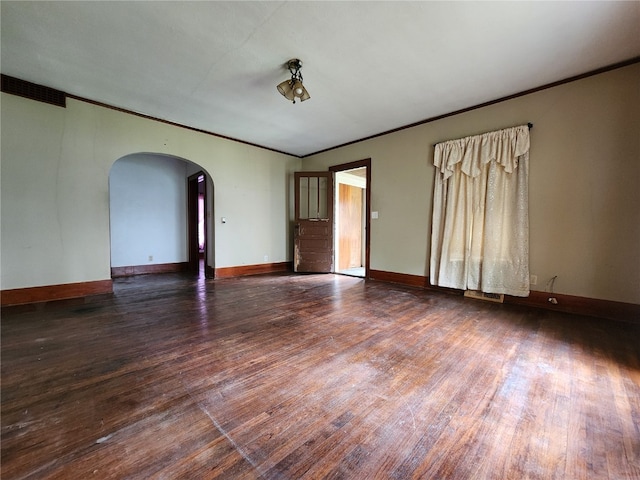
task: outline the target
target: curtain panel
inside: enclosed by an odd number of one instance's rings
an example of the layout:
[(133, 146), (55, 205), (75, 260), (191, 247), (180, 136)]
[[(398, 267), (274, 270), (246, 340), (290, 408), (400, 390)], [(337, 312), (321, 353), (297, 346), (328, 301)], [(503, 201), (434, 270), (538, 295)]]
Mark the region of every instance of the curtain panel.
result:
[(529, 128), (525, 125), (436, 144), (434, 155), (435, 174), (430, 267), (430, 281), (434, 285), (459, 289), (480, 290), (484, 292), (520, 296), (529, 296), (529, 223), (528, 212)]

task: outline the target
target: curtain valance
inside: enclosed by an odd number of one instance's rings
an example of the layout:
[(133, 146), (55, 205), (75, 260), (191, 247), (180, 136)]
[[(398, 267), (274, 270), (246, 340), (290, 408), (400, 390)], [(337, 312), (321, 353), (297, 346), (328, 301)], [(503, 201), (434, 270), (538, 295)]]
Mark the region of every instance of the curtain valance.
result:
[(519, 157), (529, 151), (529, 129), (528, 125), (523, 125), (483, 134), (439, 143), (435, 145), (434, 164), (445, 180), (452, 175), (456, 164), (461, 164), (461, 171), (469, 177), (477, 177), (482, 171), (485, 164), (493, 161), (502, 166), (507, 173), (512, 173), (517, 167)]

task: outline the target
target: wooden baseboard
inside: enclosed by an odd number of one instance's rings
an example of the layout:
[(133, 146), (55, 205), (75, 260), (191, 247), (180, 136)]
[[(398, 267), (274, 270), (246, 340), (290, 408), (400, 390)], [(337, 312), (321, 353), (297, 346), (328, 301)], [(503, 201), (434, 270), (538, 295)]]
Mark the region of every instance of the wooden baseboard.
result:
[(111, 269), (111, 274), (112, 278), (131, 276), (136, 275), (149, 274), (172, 273), (187, 271), (189, 266), (187, 262), (181, 262), (177, 263), (166, 263), (162, 264), (140, 265), (131, 266), (113, 267)]
[(374, 270), (370, 270), (369, 279), (415, 287), (426, 289), (432, 289), (456, 295), (464, 295), (463, 291), (455, 289), (431, 285), (428, 277), (416, 275)]
[[(554, 293), (535, 291), (531, 291), (529, 297), (516, 297), (505, 295), (505, 303), (522, 305), (550, 310), (622, 321), (628, 321), (636, 323), (640, 323), (640, 305), (628, 303)], [(549, 298), (556, 298), (557, 304), (549, 302)]]
[(395, 283), (414, 287), (425, 288), (429, 288), (428, 278), (423, 276), (376, 270), (370, 269), (369, 274), (369, 279), (381, 281), (389, 283)]
[(291, 271), (292, 269), (292, 262), (280, 262), (278, 263), (273, 263), (249, 265), (229, 267), (216, 268), (214, 277), (217, 279), (220, 278), (227, 278), (251, 275)]
[[(568, 313), (629, 322), (640, 323), (640, 305), (613, 301), (546, 292), (531, 291), (529, 297), (517, 297), (505, 295), (504, 303), (520, 305)], [(465, 292), (459, 290), (439, 287), (431, 285), (428, 277), (375, 270), (370, 270), (370, 279), (428, 289), (433, 289), (461, 295)], [(552, 297), (557, 300), (557, 305), (548, 301)]]
[(4, 290), (0, 291), (0, 303), (2, 307), (35, 303), (63, 300), (103, 294), (109, 294), (113, 293), (112, 279), (96, 281), (33, 287)]
[[(505, 295), (505, 303), (608, 319), (640, 323), (640, 305), (635, 304), (546, 292), (532, 291), (528, 297), (516, 297)], [(113, 293), (113, 284), (111, 279), (97, 281), (4, 290), (0, 291), (0, 305), (4, 307), (72, 299), (96, 295)], [(273, 263), (220, 268), (207, 272), (211, 277), (222, 278), (290, 271), (292, 270), (292, 262)], [(370, 270), (369, 279), (427, 289), (432, 289), (462, 295), (460, 290), (437, 287), (430, 284), (428, 277), (375, 270)], [(125, 275), (133, 275), (143, 273), (164, 273), (186, 270), (186, 262), (177, 264), (164, 264), (140, 269), (133, 267), (118, 267), (130, 270)], [(552, 297), (558, 301), (556, 305), (547, 300)]]

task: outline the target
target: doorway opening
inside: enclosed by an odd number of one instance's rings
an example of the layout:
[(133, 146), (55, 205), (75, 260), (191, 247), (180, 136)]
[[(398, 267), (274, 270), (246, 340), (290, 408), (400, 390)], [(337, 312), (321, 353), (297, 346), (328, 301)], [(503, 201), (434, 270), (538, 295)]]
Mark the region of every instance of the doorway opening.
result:
[(335, 191), (334, 226), (334, 257), (335, 273), (365, 278), (369, 277), (369, 238), (370, 200), (370, 159), (330, 167), (330, 170), (334, 172)]
[(189, 270), (199, 277), (207, 277), (206, 267), (207, 263), (207, 241), (206, 202), (206, 178), (204, 172), (200, 171), (188, 177), (188, 230)]
[[(153, 152), (140, 152), (123, 156), (115, 161), (109, 172), (109, 204), (111, 275), (117, 277), (145, 274), (183, 272), (193, 269), (193, 273), (198, 274), (200, 270), (199, 259), (202, 244), (205, 266), (214, 257), (213, 244), (213, 230), (206, 220), (213, 208), (212, 198), (213, 184), (211, 178), (201, 166), (180, 157)], [(191, 228), (194, 232), (195, 250), (190, 251)], [(198, 204), (202, 205), (207, 214), (198, 214)], [(214, 268), (207, 265), (204, 272), (210, 275)], [(198, 217), (201, 218), (201, 234), (198, 228)], [(194, 266), (190, 266), (189, 260), (195, 260)], [(204, 236), (204, 242), (198, 240)], [(190, 226), (191, 221), (196, 227)]]

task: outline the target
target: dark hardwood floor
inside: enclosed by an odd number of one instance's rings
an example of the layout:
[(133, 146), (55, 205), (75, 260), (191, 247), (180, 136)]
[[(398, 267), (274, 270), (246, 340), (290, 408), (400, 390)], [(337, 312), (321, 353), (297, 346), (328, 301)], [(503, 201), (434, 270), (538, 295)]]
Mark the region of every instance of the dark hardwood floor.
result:
[(114, 295), (27, 311), (13, 308), (2, 313), (1, 461), (3, 479), (179, 478), (350, 479), (388, 478), (507, 479), (640, 479), (640, 325), (500, 305), (343, 276), (283, 274), (204, 281), (176, 273), (117, 279)]

